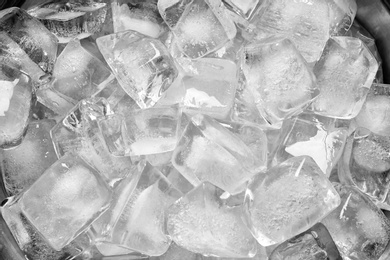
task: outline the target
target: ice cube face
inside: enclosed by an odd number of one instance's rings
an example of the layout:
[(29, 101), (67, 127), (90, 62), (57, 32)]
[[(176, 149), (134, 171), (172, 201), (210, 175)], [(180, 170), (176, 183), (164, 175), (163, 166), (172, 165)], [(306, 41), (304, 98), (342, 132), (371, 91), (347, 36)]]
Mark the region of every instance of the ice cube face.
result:
[(142, 108), (147, 108), (153, 106), (162, 96), (172, 83), (178, 74), (177, 70), (173, 61), (165, 46), (159, 41), (155, 39), (149, 38), (133, 31), (127, 31), (101, 37), (97, 39), (97, 44), (105, 59), (110, 66), (114, 74), (122, 87), (137, 103)]
[(341, 204), (325, 218), (321, 221), (329, 231), (337, 246), (343, 258), (352, 260), (365, 259), (371, 260), (379, 258), (383, 252), (390, 239), (390, 223), (388, 219), (378, 207), (365, 196), (356, 188), (335, 183), (335, 187), (341, 198)]
[(83, 161), (80, 157), (67, 154), (51, 166), (23, 195), (21, 199), (21, 208), (23, 213), (32, 224), (43, 236), (54, 249), (60, 250), (69, 243), (89, 226), (101, 213), (108, 208), (111, 198), (111, 192), (107, 185), (96, 170)]
[(106, 3), (101, 3), (90, 0), (91, 1), (84, 2), (71, 0), (71, 1), (52, 3), (50, 2), (28, 10), (28, 13), (36, 18), (52, 33), (57, 37), (60, 43), (66, 43), (75, 38), (82, 39), (90, 36), (95, 33), (98, 33), (102, 28), (107, 14), (108, 8)]
[(7, 32), (8, 36), (20, 46), (30, 58), (34, 62), (45, 72), (50, 72), (53, 68), (57, 52), (57, 44), (58, 42), (55, 36), (48, 31), (37, 19), (31, 16), (23, 10), (15, 7), (0, 11), (0, 30)]
[(30, 78), (25, 74), (17, 70), (6, 65), (1, 65), (0, 68), (0, 142), (0, 148), (5, 148), (14, 146), (20, 144), (22, 137), (26, 130), (30, 116), (30, 110), (32, 106), (32, 84)]
[(245, 201), (245, 212), (244, 216), (253, 235), (261, 245), (267, 246), (280, 243), (308, 229), (323, 218), (338, 206), (340, 202), (340, 198), (330, 182), (311, 158), (307, 156), (300, 156), (289, 159), (282, 163), (270, 169), (265, 173), (259, 173), (249, 185), (246, 192)]
[(360, 112), (354, 120), (357, 125), (368, 129), (373, 132), (377, 134), (386, 136), (390, 131), (390, 86), (383, 84), (373, 84), (368, 94), (365, 102)]
[(257, 41), (246, 46), (242, 54), (242, 63), (243, 71), (247, 81), (247, 87), (253, 95), (254, 101), (261, 115), (271, 124), (280, 127), (283, 120), (295, 114), (300, 112), (318, 95), (318, 91), (313, 73), (290, 40), (281, 38), (271, 38), (266, 40)]
[(199, 253), (207, 256), (232, 257), (252, 257), (256, 254), (257, 248), (257, 243), (241, 219), (239, 208), (230, 208), (223, 206), (220, 197), (224, 191), (207, 182), (205, 182), (175, 202), (167, 211), (167, 229), (174, 242), (178, 245), (193, 252)]
[(298, 259), (321, 259), (325, 260), (327, 259), (342, 260), (338, 250), (331, 236), (325, 226), (320, 223), (318, 223), (308, 230), (276, 247), (268, 259), (273, 260), (282, 260), (287, 258)]
[(356, 15), (357, 7), (356, 0), (329, 0), (330, 21), (331, 21), (330, 27), (330, 31), (331, 35), (338, 35), (342, 36), (346, 34), (352, 25)]
[(158, 38), (165, 30), (164, 22), (160, 15), (158, 11), (157, 4), (157, 0), (149, 1), (121, 0), (116, 0), (111, 2), (111, 8), (113, 16), (114, 32), (119, 32), (129, 30), (133, 30), (153, 38)]
[(386, 209), (390, 209), (388, 194), (390, 186), (389, 174), (390, 170), (390, 155), (387, 153), (390, 148), (390, 138), (387, 136), (383, 136), (377, 135), (364, 128), (357, 128), (353, 134), (348, 138), (342, 161), (340, 162), (338, 174), (341, 183), (354, 186), (367, 195), (380, 207)]
[(328, 40), (321, 58), (314, 68), (314, 73), (317, 78), (317, 83), (320, 90), (320, 94), (312, 105), (312, 110), (316, 113), (324, 116), (337, 118), (350, 119), (356, 117), (362, 107), (378, 69), (378, 63), (365, 45), (360, 39), (349, 37), (333, 37)]
[(303, 113), (297, 117), (287, 120), (283, 123), (281, 136), (281, 143), (278, 149), (275, 160), (281, 162), (293, 156), (299, 156), (306, 155), (312, 157), (324, 174), (329, 177), (332, 170), (336, 165), (340, 158), (344, 149), (344, 145), (348, 135), (348, 124), (339, 120), (324, 117), (312, 114)]
[(327, 1), (316, 0), (314, 1), (307, 1), (265, 0), (261, 5), (259, 9), (256, 13), (256, 17), (251, 21), (256, 27), (255, 31), (257, 35), (256, 38), (268, 38), (269, 35), (276, 35), (282, 37), (286, 37), (290, 39), (308, 63), (315, 63), (320, 57), (323, 49), (329, 37), (329, 23), (330, 25), (329, 9)]
[(139, 252), (147, 255), (154, 256), (163, 255), (167, 250), (172, 240), (164, 233), (164, 210), (180, 197), (181, 193), (175, 189), (162, 173), (148, 163), (147, 162), (141, 173), (133, 176), (133, 179), (128, 180), (129, 185), (122, 185), (116, 198), (113, 205), (106, 214), (111, 214), (108, 222), (113, 224), (108, 228), (106, 239), (102, 239), (102, 243), (108, 243), (115, 244), (121, 247)]
[(230, 40), (234, 38), (236, 34), (236, 28), (234, 24), (225, 13), (225, 8), (221, 1), (215, 0), (174, 1), (168, 1), (164, 0), (159, 2), (159, 10), (163, 18), (170, 27), (176, 38), (179, 49), (187, 56), (192, 59), (200, 58), (218, 49)]
[(184, 111), (190, 114), (202, 113), (218, 119), (225, 119), (232, 107), (236, 88), (238, 84), (237, 67), (235, 63), (228, 60), (207, 58), (198, 59), (195, 66), (198, 75), (190, 76), (185, 76), (182, 81), (185, 89), (184, 100), (183, 98)]
[(235, 194), (243, 191), (245, 183), (254, 175), (255, 163), (255, 157), (252, 152), (245, 143), (211, 118), (200, 114), (192, 117), (174, 151), (172, 158), (172, 163), (177, 170), (187, 178), (189, 182), (195, 186), (199, 185), (202, 181), (208, 181), (213, 184), (230, 193)]
[(0, 169), (5, 187), (7, 191), (8, 196), (13, 196), (18, 194), (32, 185), (43, 173), (50, 166), (57, 160), (57, 158), (50, 135), (50, 130), (55, 124), (55, 120), (41, 120), (32, 122), (28, 126), (27, 131), (23, 141), (20, 145), (12, 149), (0, 150)]

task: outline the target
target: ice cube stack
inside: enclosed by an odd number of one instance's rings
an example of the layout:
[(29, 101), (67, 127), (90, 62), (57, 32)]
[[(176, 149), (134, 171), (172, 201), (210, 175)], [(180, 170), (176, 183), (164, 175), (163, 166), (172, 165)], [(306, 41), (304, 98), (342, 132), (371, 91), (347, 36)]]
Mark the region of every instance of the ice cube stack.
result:
[(12, 8), (0, 11), (0, 166), (3, 188), (8, 196), (0, 206), (1, 215), (26, 258), (31, 260), (110, 259), (192, 260), (207, 259), (383, 260), (390, 258), (390, 179), (390, 86), (383, 83), (380, 58), (375, 49), (374, 39), (354, 20), (358, 8), (354, 0), (110, 0), (69, 1), (49, 2), (27, 10)]

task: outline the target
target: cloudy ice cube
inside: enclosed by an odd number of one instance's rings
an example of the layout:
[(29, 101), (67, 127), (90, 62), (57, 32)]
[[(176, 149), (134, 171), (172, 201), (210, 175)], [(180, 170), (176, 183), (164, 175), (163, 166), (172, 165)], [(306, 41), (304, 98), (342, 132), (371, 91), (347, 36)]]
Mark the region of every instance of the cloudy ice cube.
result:
[(327, 228), (335, 242), (344, 260), (345, 259), (357, 260), (364, 259), (370, 260), (379, 259), (390, 239), (390, 221), (378, 207), (356, 188), (335, 183), (335, 187), (341, 198), (341, 204), (325, 218), (321, 221)]
[(32, 86), (30, 78), (23, 73), (15, 69), (1, 64), (0, 71), (0, 147), (3, 148), (14, 146), (20, 143), (29, 121), (30, 115), (30, 110), (32, 106)]
[(340, 201), (340, 197), (334, 189), (332, 185), (313, 160), (313, 159), (307, 156), (300, 156), (289, 159), (282, 163), (270, 169), (265, 173), (258, 174), (255, 178), (248, 186), (245, 198), (245, 212), (244, 217), (253, 235), (262, 246), (267, 246), (280, 243), (308, 229), (323, 218), (339, 205)]
[(362, 107), (378, 69), (378, 63), (365, 45), (360, 39), (349, 37), (344, 37), (338, 36), (329, 39), (320, 60), (316, 64), (314, 68), (314, 73), (317, 78), (317, 83), (320, 91), (319, 95), (312, 105), (312, 110), (316, 113), (324, 116), (347, 119), (353, 118), (358, 114)]
[(76, 1), (70, 0), (72, 1), (55, 2), (57, 3), (50, 2), (28, 10), (29, 14), (35, 17), (51, 32), (57, 37), (60, 43), (65, 43), (75, 38), (82, 39), (90, 36), (100, 31), (105, 21), (108, 9), (106, 3), (101, 3), (90, 0), (91, 1)]
[(383, 84), (374, 84), (371, 88), (368, 94), (365, 102), (360, 112), (354, 120), (358, 126), (366, 128), (375, 133), (383, 136), (389, 135), (390, 131), (390, 86)]
[(152, 107), (161, 97), (169, 87), (177, 76), (178, 73), (175, 65), (165, 46), (160, 41), (145, 36), (133, 31), (126, 31), (115, 34), (104, 36), (97, 39), (97, 44), (105, 59), (110, 66), (114, 74), (122, 87), (137, 103), (142, 108)]
[(241, 219), (239, 208), (231, 208), (224, 206), (219, 198), (223, 191), (209, 183), (205, 182), (175, 202), (167, 211), (167, 229), (174, 242), (178, 245), (190, 251), (208, 256), (231, 257), (250, 257), (255, 255), (257, 250), (257, 243), (248, 230)]
[(68, 154), (61, 158), (49, 168), (44, 173), (22, 196), (20, 204), (23, 213), (30, 222), (43, 236), (54, 249), (60, 250), (80, 234), (100, 215), (108, 208), (111, 198), (111, 192), (107, 185), (103, 180), (98, 172), (82, 160), (80, 157)]
[(51, 139), (50, 134), (50, 130), (55, 124), (55, 120), (41, 120), (31, 122), (28, 126), (27, 131), (22, 143), (18, 146), (12, 149), (0, 150), (0, 169), (5, 187), (9, 196), (13, 196), (20, 193), (34, 183), (43, 173), (46, 169), (54, 163), (57, 159)]
[(289, 117), (302, 111), (318, 94), (318, 90), (315, 81), (315, 77), (303, 58), (296, 49), (290, 40), (281, 38), (272, 38), (264, 40), (257, 41), (246, 46), (242, 54), (242, 65), (248, 88), (253, 95), (255, 103), (262, 116), (271, 124), (277, 126), (281, 127), (281, 121)]
[(57, 55), (57, 38), (49, 31), (35, 18), (30, 15), (25, 11), (16, 7), (1, 10), (0, 15), (0, 30), (6, 32), (10, 38), (14, 41), (25, 51), (32, 61), (39, 65), (42, 70), (49, 73), (52, 69)]

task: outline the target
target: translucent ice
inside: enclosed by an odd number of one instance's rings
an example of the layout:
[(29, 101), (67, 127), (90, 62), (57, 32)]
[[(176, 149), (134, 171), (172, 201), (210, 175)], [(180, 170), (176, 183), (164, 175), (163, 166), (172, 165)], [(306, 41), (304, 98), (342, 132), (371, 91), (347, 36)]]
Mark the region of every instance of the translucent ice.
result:
[(273, 125), (280, 126), (282, 120), (292, 115), (300, 112), (318, 95), (318, 91), (313, 73), (290, 40), (281, 38), (271, 38), (253, 43), (246, 46), (242, 54), (243, 69), (247, 82), (247, 87), (253, 94), (255, 103), (262, 116)]
[(353, 118), (358, 114), (362, 107), (378, 69), (378, 64), (375, 58), (360, 39), (349, 37), (334, 37), (329, 39), (320, 60), (314, 67), (314, 73), (316, 76), (320, 94), (312, 104), (312, 108), (315, 113), (330, 117), (349, 119)]
[(250, 19), (256, 10), (259, 5), (264, 1), (262, 0), (223, 0), (224, 4), (230, 9), (241, 16), (246, 19)]
[(311, 158), (307, 156), (294, 157), (270, 169), (265, 173), (258, 174), (248, 187), (245, 198), (246, 208), (244, 216), (252, 233), (261, 245), (268, 246), (282, 242), (306, 230), (323, 218), (339, 205), (341, 199), (330, 182)]
[(26, 129), (30, 115), (30, 111), (32, 104), (32, 88), (31, 79), (23, 73), (13, 68), (3, 65), (0, 66), (0, 147), (3, 148), (14, 146), (19, 143)]
[(167, 229), (174, 242), (178, 245), (193, 252), (199, 253), (207, 256), (232, 257), (251, 257), (255, 255), (257, 250), (257, 243), (241, 219), (239, 208), (230, 208), (222, 205), (221, 199), (218, 197), (224, 192), (210, 183), (206, 182), (201, 184), (196, 188), (174, 203), (167, 211)]
[(330, 0), (329, 3), (330, 18), (331, 22), (330, 26), (330, 30), (331, 35), (345, 35), (349, 29), (352, 25), (356, 15), (357, 7), (356, 0)]
[(345, 259), (358, 260), (365, 259), (370, 260), (379, 259), (390, 239), (390, 222), (382, 212), (364, 195), (355, 188), (335, 183), (335, 187), (341, 198), (341, 203), (338, 208), (333, 211), (325, 218), (321, 222), (326, 226), (335, 242), (344, 260)]
[(108, 35), (97, 39), (98, 46), (103, 55), (123, 89), (134, 99), (141, 108), (145, 108), (153, 106), (161, 97), (169, 87), (177, 76), (178, 72), (172, 59), (165, 46), (160, 41), (145, 36), (133, 31), (126, 31), (115, 34)]
[(106, 184), (96, 170), (91, 167), (87, 164), (79, 157), (68, 154), (61, 158), (49, 168), (44, 173), (22, 196), (20, 204), (23, 213), (32, 224), (44, 237), (54, 249), (60, 250), (86, 229), (92, 222), (108, 208), (111, 198), (111, 192)]

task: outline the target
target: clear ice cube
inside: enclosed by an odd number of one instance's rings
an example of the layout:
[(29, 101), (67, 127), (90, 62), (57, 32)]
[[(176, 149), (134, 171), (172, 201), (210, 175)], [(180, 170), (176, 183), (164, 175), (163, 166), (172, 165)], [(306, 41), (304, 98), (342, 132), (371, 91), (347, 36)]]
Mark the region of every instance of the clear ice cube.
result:
[(330, 0), (329, 3), (330, 18), (331, 22), (330, 27), (330, 35), (345, 35), (348, 31), (352, 25), (356, 15), (357, 11), (357, 5), (356, 0)]
[(248, 88), (252, 94), (256, 105), (262, 116), (271, 124), (280, 127), (281, 121), (291, 116), (300, 112), (318, 95), (318, 91), (314, 75), (304, 59), (299, 53), (290, 40), (281, 38), (270, 38), (265, 40), (257, 41), (246, 46), (242, 54), (242, 65)]
[(105, 59), (110, 66), (114, 74), (122, 87), (137, 103), (142, 108), (147, 108), (153, 106), (162, 96), (172, 83), (177, 76), (178, 72), (172, 58), (164, 45), (158, 40), (147, 37), (139, 33), (132, 31), (127, 31), (104, 36), (97, 39), (97, 44)]
[(324, 116), (347, 119), (353, 118), (358, 114), (362, 107), (378, 69), (378, 64), (375, 58), (361, 40), (356, 38), (338, 36), (330, 38), (327, 43), (320, 59), (316, 64), (313, 70), (316, 77), (320, 93), (316, 100), (312, 103), (312, 110), (316, 113)]
[(229, 9), (243, 17), (243, 18), (248, 19), (252, 18), (253, 14), (254, 14), (258, 7), (264, 0), (223, 0), (224, 3)]
[(262, 246), (267, 246), (280, 243), (306, 230), (322, 219), (340, 204), (340, 198), (335, 189), (310, 156), (299, 156), (287, 160), (263, 173), (258, 174), (255, 178), (248, 186), (245, 198), (245, 212), (244, 217), (253, 235)]

